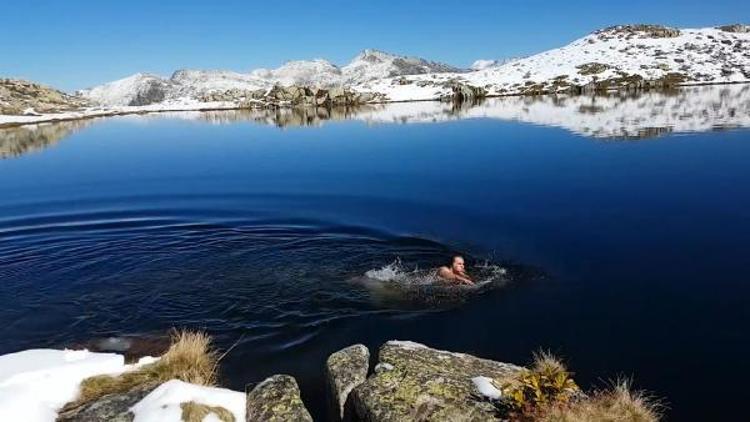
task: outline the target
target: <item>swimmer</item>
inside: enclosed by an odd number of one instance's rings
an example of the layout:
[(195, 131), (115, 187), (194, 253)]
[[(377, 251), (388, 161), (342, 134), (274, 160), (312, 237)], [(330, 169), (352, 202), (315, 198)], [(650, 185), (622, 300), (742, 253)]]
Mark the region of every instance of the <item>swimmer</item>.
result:
[(465, 264), (464, 259), (460, 256), (452, 256), (450, 267), (446, 266), (439, 267), (438, 274), (441, 278), (460, 284), (474, 285), (474, 283), (465, 271)]

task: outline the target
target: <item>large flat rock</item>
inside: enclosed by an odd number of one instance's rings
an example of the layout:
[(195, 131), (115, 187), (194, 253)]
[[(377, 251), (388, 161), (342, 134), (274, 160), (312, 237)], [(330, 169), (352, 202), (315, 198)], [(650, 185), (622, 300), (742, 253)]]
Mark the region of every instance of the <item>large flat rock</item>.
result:
[(475, 357), (467, 354), (438, 350), (413, 342), (389, 341), (379, 350), (379, 361), (374, 374), (352, 391), (352, 401), (358, 417), (362, 420), (370, 422), (423, 421), (486, 421), (500, 419), (493, 404), (481, 397), (472, 381), (474, 377), (486, 377), (500, 385), (522, 368), (518, 366)]

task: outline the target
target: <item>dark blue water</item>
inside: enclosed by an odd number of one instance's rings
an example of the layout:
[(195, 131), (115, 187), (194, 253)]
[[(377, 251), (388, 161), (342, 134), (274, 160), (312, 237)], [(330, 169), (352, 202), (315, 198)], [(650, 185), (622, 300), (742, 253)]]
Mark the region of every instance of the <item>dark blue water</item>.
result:
[[(750, 372), (746, 359), (750, 260), (750, 131), (739, 128), (722, 131), (647, 130), (648, 139), (587, 137), (565, 128), (483, 118), (459, 119), (460, 115), (438, 123), (373, 124), (342, 118), (314, 127), (276, 127), (227, 113), (124, 117), (47, 127), (42, 140), (16, 130), (0, 133), (15, 142), (0, 167), (0, 354), (33, 347), (58, 347), (105, 336), (162, 333), (174, 326), (207, 329), (224, 349), (240, 340), (222, 364), (226, 383), (236, 389), (278, 372), (297, 376), (306, 403), (317, 416), (324, 415), (323, 363), (330, 352), (360, 341), (374, 350), (387, 339), (406, 339), (504, 361), (526, 364), (535, 350), (548, 349), (565, 358), (582, 386), (602, 386), (603, 380), (625, 376), (667, 402), (673, 420), (705, 420), (733, 416)], [(507, 269), (503, 282), (482, 290), (431, 301), (422, 294), (404, 299), (360, 282), (366, 272), (383, 268), (399, 257), (405, 267), (432, 268), (454, 253), (466, 254), (470, 267), (487, 263)]]

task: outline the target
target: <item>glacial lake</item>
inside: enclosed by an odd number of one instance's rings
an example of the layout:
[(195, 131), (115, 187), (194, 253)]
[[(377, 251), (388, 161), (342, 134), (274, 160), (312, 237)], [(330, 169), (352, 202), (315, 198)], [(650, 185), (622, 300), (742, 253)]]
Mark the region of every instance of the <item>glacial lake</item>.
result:
[[(334, 110), (176, 112), (86, 120), (0, 129), (0, 354), (36, 347), (66, 347), (112, 336), (159, 337), (175, 326), (206, 329), (224, 350), (235, 344), (222, 363), (222, 380), (235, 390), (279, 372), (297, 377), (305, 403), (317, 418), (325, 415), (324, 363), (329, 353), (361, 341), (375, 354), (383, 341), (401, 339), (507, 362), (527, 364), (536, 350), (549, 350), (565, 359), (580, 385), (590, 389), (619, 376), (633, 377), (635, 386), (664, 399), (670, 420), (731, 420), (746, 395), (748, 334), (750, 282), (750, 84), (691, 88), (669, 93), (596, 97), (493, 98), (478, 104), (408, 103)], [(469, 272), (494, 274), (482, 289), (453, 291), (424, 284), (430, 269), (445, 262), (455, 252), (468, 257)]]

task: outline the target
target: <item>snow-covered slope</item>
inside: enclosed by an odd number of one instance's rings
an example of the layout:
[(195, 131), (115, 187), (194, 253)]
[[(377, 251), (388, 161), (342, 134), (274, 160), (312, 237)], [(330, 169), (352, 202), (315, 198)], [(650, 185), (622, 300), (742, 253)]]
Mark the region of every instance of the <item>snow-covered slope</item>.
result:
[(495, 67), (463, 74), (433, 74), (383, 79), (361, 86), (360, 90), (382, 92), (394, 101), (432, 99), (450, 94), (452, 83), (459, 82), (486, 89), (488, 95), (534, 94), (567, 91), (572, 86), (580, 86), (608, 81), (614, 86), (642, 80), (651, 81), (668, 79), (681, 84), (720, 83), (750, 81), (750, 33), (744, 31), (749, 27), (740, 25), (733, 28), (676, 29), (650, 25), (616, 26), (595, 32), (565, 46)]
[(503, 65), (520, 59), (518, 58), (508, 58), (504, 59), (479, 59), (473, 62), (471, 66), (470, 65), (470, 70), (475, 71), (484, 70), (489, 68), (498, 67)]
[(645, 87), (742, 82), (750, 82), (750, 27), (745, 25), (695, 29), (679, 29), (653, 25), (626, 25), (599, 30), (562, 47), (521, 59), (513, 59), (504, 64), (493, 60), (475, 61), (474, 71), (464, 71), (444, 64), (367, 49), (341, 68), (323, 59), (289, 62), (277, 69), (261, 69), (248, 73), (224, 71), (180, 70), (167, 79), (148, 74), (139, 74), (80, 92), (82, 96), (105, 107), (144, 106), (157, 107), (161, 110), (175, 110), (277, 105), (266, 98), (274, 85), (300, 85), (328, 88), (344, 85), (368, 101), (399, 101), (432, 100), (451, 96), (456, 84), (471, 85), (473, 91), (491, 96), (537, 94), (616, 89), (639, 89)]
[[(80, 91), (77, 94), (94, 101), (100, 104), (112, 106), (139, 105), (144, 98), (155, 92), (165, 92), (170, 84), (170, 82), (156, 75), (143, 73), (138, 73), (128, 77), (101, 85), (93, 88)], [(164, 99), (162, 95), (155, 94), (155, 100), (160, 101)]]
[(221, 70), (178, 70), (169, 79), (150, 74), (138, 74), (86, 90), (79, 91), (78, 94), (103, 106), (137, 106), (165, 102), (178, 102), (199, 99), (210, 93), (236, 90), (251, 91), (269, 88), (276, 84), (284, 86), (298, 85), (327, 88), (336, 86), (357, 84), (380, 78), (427, 73), (456, 72), (461, 70), (444, 64), (413, 57), (400, 56), (376, 50), (364, 50), (342, 69), (322, 58), (308, 61), (291, 61), (276, 69), (257, 69), (247, 73), (243, 73)]
[(176, 71), (169, 79), (155, 75), (140, 73), (89, 89), (79, 91), (77, 94), (94, 101), (104, 106), (140, 106), (169, 101), (181, 101), (189, 99), (195, 99), (208, 92), (223, 91), (234, 89), (250, 90), (265, 89), (271, 86), (271, 82), (251, 75), (221, 70), (192, 70), (185, 69)]
[(341, 82), (341, 69), (335, 65), (323, 59), (316, 59), (309, 61), (291, 61), (276, 69), (257, 69), (252, 71), (251, 75), (273, 83), (277, 83), (284, 86), (299, 85), (318, 87), (327, 87), (339, 85)]

